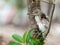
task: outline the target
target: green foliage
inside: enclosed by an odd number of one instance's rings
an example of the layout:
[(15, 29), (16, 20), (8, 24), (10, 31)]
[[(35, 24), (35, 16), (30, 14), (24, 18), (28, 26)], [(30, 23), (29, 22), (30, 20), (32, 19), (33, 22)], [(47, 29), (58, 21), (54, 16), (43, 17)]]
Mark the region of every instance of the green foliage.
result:
[(44, 40), (46, 40), (42, 37), (39, 39), (34, 38), (32, 35), (32, 33), (34, 29), (30, 29), (30, 30), (24, 33), (23, 37), (19, 36), (21, 35), (14, 34), (12, 35), (13, 39), (14, 39), (18, 42), (10, 42), (9, 45), (24, 45), (22, 44), (27, 45), (44, 45)]
[(44, 42), (45, 38), (41, 37), (39, 41), (38, 45), (44, 45)]
[(12, 37), (17, 41), (22, 43), (23, 42), (23, 38), (20, 36), (16, 34), (12, 35)]
[(20, 44), (15, 42), (11, 42), (7, 45), (22, 45)]
[(31, 34), (33, 30), (34, 29), (30, 29), (30, 30), (24, 33), (23, 38), (23, 39), (26, 44), (28, 44), (29, 41), (32, 36), (31, 35)]

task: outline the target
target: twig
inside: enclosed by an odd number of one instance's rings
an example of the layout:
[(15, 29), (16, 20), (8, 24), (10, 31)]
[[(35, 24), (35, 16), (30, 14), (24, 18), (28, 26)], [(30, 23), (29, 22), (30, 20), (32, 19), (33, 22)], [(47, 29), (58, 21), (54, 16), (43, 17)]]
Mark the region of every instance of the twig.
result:
[(42, 0), (40, 1), (48, 4), (52, 4), (50, 5), (54, 4), (53, 5), (55, 4), (51, 2), (43, 1)]
[(46, 38), (47, 36), (50, 31), (52, 20), (55, 8), (55, 4), (53, 4), (53, 7), (50, 19), (50, 22), (47, 34), (46, 33)]

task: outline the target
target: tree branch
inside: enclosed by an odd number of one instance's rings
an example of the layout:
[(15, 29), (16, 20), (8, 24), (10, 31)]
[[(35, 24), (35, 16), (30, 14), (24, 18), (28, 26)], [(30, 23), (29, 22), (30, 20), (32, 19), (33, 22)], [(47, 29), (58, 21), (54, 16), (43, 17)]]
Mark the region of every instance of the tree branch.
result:
[(55, 4), (53, 4), (52, 11), (51, 15), (50, 13), (51, 17), (50, 15), (50, 21), (48, 31), (46, 35), (47, 38), (47, 36), (50, 31), (52, 20), (55, 8)]

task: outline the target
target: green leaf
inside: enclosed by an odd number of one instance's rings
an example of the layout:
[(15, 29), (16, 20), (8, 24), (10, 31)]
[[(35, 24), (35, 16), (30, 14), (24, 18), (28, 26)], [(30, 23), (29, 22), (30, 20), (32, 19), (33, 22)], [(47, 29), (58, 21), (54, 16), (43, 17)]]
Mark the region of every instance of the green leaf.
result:
[(31, 38), (31, 34), (33, 30), (33, 28), (31, 29), (27, 32), (27, 31), (24, 33), (23, 38), (24, 43), (26, 43), (26, 45), (28, 45), (29, 41)]
[(27, 32), (26, 41), (26, 43), (29, 43), (29, 39), (30, 40), (32, 35), (31, 34), (33, 30), (33, 28), (31, 29)]
[(16, 34), (13, 34), (12, 37), (17, 41), (22, 43), (23, 42), (23, 38), (20, 36)]
[(22, 45), (20, 44), (15, 42), (11, 42), (7, 45)]
[(32, 33), (34, 29), (33, 28), (29, 30), (27, 34), (27, 38), (26, 36), (27, 40), (31, 39), (32, 35)]
[(42, 36), (39, 41), (38, 39), (37, 39), (33, 37), (31, 37), (31, 41), (35, 42), (34, 43), (34, 45), (44, 45), (44, 40), (45, 40)]
[(39, 41), (38, 45), (44, 45), (45, 44), (44, 40), (46, 39), (42, 37), (41, 37)]
[(34, 45), (37, 45), (39, 42), (39, 40), (33, 37), (32, 36), (31, 41), (35, 42), (34, 43)]
[(38, 45), (44, 45), (44, 42), (39, 42)]
[(26, 41), (27, 31), (26, 31), (23, 36), (23, 41), (25, 42)]
[(34, 43), (31, 39), (29, 42), (29, 45), (34, 45)]
[(41, 37), (40, 40), (40, 42), (42, 42), (46, 39), (42, 37)]

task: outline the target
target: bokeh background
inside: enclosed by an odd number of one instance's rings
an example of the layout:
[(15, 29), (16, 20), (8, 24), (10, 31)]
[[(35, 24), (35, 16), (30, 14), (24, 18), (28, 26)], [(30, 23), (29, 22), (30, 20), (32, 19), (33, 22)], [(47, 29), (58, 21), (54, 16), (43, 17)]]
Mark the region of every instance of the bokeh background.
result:
[[(27, 7), (28, 3), (27, 5), (27, 0), (0, 0), (0, 36), (2, 36), (2, 39), (5, 41), (2, 43), (5, 43), (1, 45), (6, 45), (11, 41), (13, 41), (12, 36), (11, 38), (12, 34), (16, 34), (14, 33), (21, 35), (22, 36), (24, 32), (28, 30), (29, 28), (30, 23), (29, 22), (29, 16), (27, 15), (28, 11), (28, 5)], [(55, 0), (55, 4), (56, 4), (53, 18), (50, 32), (46, 40), (46, 44), (44, 45), (60, 45), (60, 0)], [(42, 11), (46, 14), (50, 12), (48, 12), (50, 5), (49, 4), (42, 2), (41, 7)], [(47, 1), (49, 0), (44, 0)], [(1, 42), (0, 41), (0, 43), (1, 43)]]

